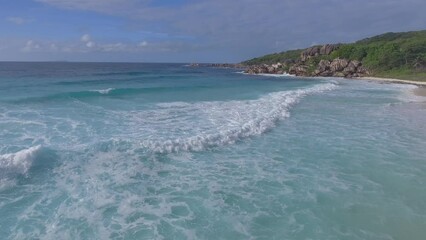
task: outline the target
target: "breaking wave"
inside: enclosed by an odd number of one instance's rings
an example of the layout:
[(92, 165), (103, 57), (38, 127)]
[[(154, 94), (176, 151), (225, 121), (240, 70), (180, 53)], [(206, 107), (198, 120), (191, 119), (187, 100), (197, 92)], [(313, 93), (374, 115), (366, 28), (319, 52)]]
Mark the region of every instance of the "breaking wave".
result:
[(270, 73), (266, 74), (267, 73), (263, 74), (254, 74), (246, 73), (243, 71), (238, 71), (240, 72), (235, 72), (237, 73), (246, 75), (255, 76), (272, 77), (298, 77), (298, 76), (291, 74), (286, 73), (278, 74), (268, 74)]
[(103, 97), (111, 97), (128, 96), (142, 94), (152, 94), (172, 92), (179, 91), (194, 91), (194, 89), (205, 89), (209, 87), (203, 86), (192, 86), (190, 87), (155, 87), (133, 88), (111, 88), (91, 90), (57, 93), (43, 96), (35, 97), (28, 97), (10, 101), (12, 103), (24, 104), (27, 103), (40, 103), (56, 101), (67, 101), (71, 99), (87, 99)]
[[(336, 84), (328, 83), (315, 86), (310, 88), (291, 91), (285, 91), (272, 93), (255, 100), (216, 102), (184, 103), (173, 103), (159, 104), (160, 110), (150, 114), (156, 118), (149, 122), (163, 125), (150, 126), (156, 128), (163, 128), (163, 136), (168, 136), (161, 139), (146, 139), (140, 143), (141, 147), (157, 153), (166, 153), (184, 151), (201, 151), (213, 147), (232, 144), (249, 137), (262, 134), (270, 130), (276, 126), (277, 121), (289, 117), (289, 112), (290, 108), (306, 95), (319, 93), (337, 88)], [(148, 121), (147, 116), (139, 116)], [(176, 116), (168, 120), (167, 116)]]
[(108, 94), (112, 91), (116, 89), (114, 88), (106, 88), (108, 89), (93, 90), (90, 91), (92, 92), (96, 92), (102, 94)]
[(0, 176), (7, 176), (15, 174), (19, 174), (23, 175), (27, 174), (27, 173), (33, 164), (34, 160), (36, 159), (42, 148), (41, 146), (35, 146), (30, 148), (19, 151), (15, 153), (11, 153), (2, 155), (0, 155)]

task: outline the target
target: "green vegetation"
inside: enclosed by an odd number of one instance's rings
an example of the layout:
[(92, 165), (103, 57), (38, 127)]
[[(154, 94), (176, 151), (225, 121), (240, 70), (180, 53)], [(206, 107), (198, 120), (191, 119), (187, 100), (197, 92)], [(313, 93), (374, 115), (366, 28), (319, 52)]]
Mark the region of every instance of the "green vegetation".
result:
[(271, 54), (256, 58), (243, 62), (243, 64), (248, 65), (270, 64), (274, 64), (278, 62), (292, 61), (296, 61), (300, 56), (300, 55), (304, 49), (300, 49), (296, 50), (291, 50), (284, 52)]
[(426, 81), (426, 70), (422, 70), (402, 69), (398, 68), (400, 69), (395, 69), (387, 71), (376, 72), (373, 76), (387, 78), (401, 79), (417, 81)]
[[(372, 76), (382, 77), (399, 78), (422, 81), (426, 81), (426, 30), (420, 31), (398, 33), (387, 33), (348, 44), (344, 44), (338, 49), (334, 51), (329, 55), (322, 55), (309, 59), (308, 65), (315, 65), (322, 59), (331, 60), (337, 58), (342, 58), (350, 60), (360, 60), (364, 66), (368, 68)], [(268, 64), (279, 62), (285, 62), (286, 60), (297, 61), (304, 50), (293, 50), (290, 51), (268, 55), (243, 62), (243, 64), (249, 65)]]

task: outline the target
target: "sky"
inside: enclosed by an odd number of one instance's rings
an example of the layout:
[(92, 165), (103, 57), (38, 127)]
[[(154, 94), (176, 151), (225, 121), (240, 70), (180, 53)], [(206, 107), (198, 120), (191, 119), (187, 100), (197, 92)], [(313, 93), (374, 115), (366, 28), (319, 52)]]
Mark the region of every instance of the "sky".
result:
[(422, 30), (426, 29), (426, 0), (420, 0), (243, 0), (0, 0), (0, 61), (71, 61), (124, 62), (238, 62), (265, 54), (306, 47), (319, 44), (352, 42), (364, 38), (387, 32)]

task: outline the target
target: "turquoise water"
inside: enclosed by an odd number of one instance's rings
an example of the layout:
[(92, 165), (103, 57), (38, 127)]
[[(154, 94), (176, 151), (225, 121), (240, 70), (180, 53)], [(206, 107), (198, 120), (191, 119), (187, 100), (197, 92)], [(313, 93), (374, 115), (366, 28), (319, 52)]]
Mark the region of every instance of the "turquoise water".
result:
[(191, 68), (176, 64), (23, 63), (0, 63), (0, 236), (7, 239), (426, 239), (426, 106), (422, 99), (411, 94), (413, 86), (333, 79), (311, 79), (244, 75), (229, 69)]

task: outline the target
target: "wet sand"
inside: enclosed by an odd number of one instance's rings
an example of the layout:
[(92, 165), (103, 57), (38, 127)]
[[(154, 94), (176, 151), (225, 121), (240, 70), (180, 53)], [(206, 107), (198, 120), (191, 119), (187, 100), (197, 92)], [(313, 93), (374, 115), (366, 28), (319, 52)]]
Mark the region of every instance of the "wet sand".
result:
[(417, 81), (408, 80), (398, 79), (387, 78), (369, 77), (361, 77), (357, 79), (365, 80), (378, 81), (393, 83), (411, 84), (419, 86), (425, 86), (426, 88), (426, 80), (425, 82)]
[(426, 87), (417, 87), (419, 88), (415, 88), (413, 91), (413, 93), (417, 96), (426, 97)]

